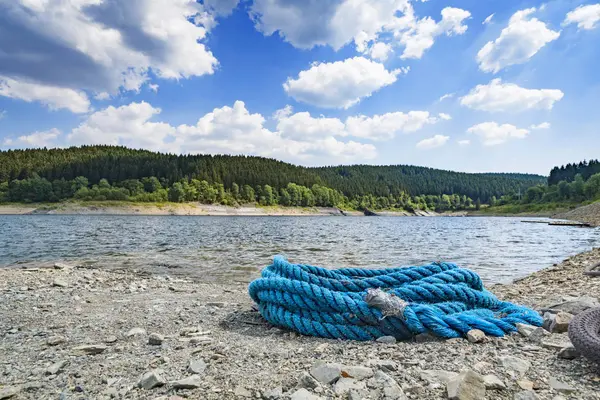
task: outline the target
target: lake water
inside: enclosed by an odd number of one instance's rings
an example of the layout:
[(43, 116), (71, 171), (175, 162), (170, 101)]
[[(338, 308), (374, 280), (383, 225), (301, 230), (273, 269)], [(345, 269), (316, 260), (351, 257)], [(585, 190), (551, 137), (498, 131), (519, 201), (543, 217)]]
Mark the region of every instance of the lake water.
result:
[(158, 273), (192, 275), (214, 281), (249, 281), (258, 275), (261, 268), (269, 263), (274, 254), (284, 254), (293, 262), (332, 267), (384, 267), (406, 265), (419, 265), (437, 260), (452, 261), (477, 271), (486, 282), (508, 282), (600, 244), (600, 229), (586, 229), (522, 223), (520, 218), (479, 217), (475, 218), (361, 217), (218, 217), (166, 216), (89, 216), (28, 215), (24, 216), (0, 216), (0, 267), (39, 266), (58, 262), (93, 264), (105, 268), (124, 267)]

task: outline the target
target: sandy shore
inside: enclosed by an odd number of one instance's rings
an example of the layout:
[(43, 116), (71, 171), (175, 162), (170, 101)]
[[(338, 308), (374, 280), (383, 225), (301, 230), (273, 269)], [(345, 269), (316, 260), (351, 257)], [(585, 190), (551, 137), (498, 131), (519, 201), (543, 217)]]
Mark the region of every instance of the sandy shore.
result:
[[(565, 359), (558, 356), (560, 349), (568, 344), (566, 334), (555, 333), (539, 341), (516, 334), (500, 339), (487, 338), (484, 343), (473, 344), (461, 339), (403, 343), (347, 342), (304, 337), (268, 325), (253, 308), (244, 284), (210, 284), (165, 276), (149, 276), (136, 271), (109, 271), (101, 269), (77, 268), (58, 265), (63, 269), (0, 269), (0, 399), (233, 399), (237, 398), (274, 399), (447, 399), (447, 380), (455, 380), (458, 372), (468, 368), (487, 379), (486, 399), (600, 399), (600, 369), (581, 358)], [(564, 262), (509, 285), (498, 285), (491, 288), (500, 297), (541, 309), (547, 305), (559, 303), (569, 296), (600, 296), (600, 278), (585, 277), (581, 272), (589, 264), (600, 260), (600, 248), (568, 259)], [(333, 385), (316, 380), (310, 370), (317, 360), (355, 367), (355, 379), (346, 378)]]
[[(114, 203), (109, 202), (95, 203), (85, 203), (68, 202), (64, 203), (39, 205), (22, 205), (16, 204), (0, 205), (0, 215), (137, 215), (223, 216), (357, 216), (364, 216), (363, 212), (353, 211), (344, 211), (331, 207), (284, 207), (280, 206), (266, 207), (261, 207), (253, 205), (246, 205), (238, 207), (231, 207), (219, 205), (206, 205), (198, 203), (168, 203), (164, 204), (140, 203)], [(385, 211), (378, 214), (385, 216), (438, 216), (442, 214), (426, 211), (418, 211), (414, 213)], [(466, 212), (444, 213), (443, 216), (465, 216)]]

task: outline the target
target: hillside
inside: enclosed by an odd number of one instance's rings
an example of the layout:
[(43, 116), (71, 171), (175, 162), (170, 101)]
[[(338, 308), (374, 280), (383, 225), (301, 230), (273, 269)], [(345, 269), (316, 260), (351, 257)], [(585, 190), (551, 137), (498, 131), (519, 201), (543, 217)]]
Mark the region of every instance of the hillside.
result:
[(86, 177), (92, 185), (104, 178), (112, 184), (131, 179), (139, 179), (154, 176), (166, 187), (183, 179), (193, 179), (204, 180), (212, 184), (222, 184), (228, 190), (235, 184), (240, 185), (259, 186), (270, 185), (275, 190), (281, 190), (291, 183), (309, 187), (317, 184), (339, 191), (350, 198), (363, 195), (384, 196), (406, 193), (412, 196), (425, 195), (458, 194), (486, 202), (493, 196), (497, 197), (536, 185), (545, 183), (545, 178), (537, 175), (517, 174), (470, 174), (405, 165), (375, 166), (360, 165), (308, 168), (266, 158), (246, 156), (208, 155), (174, 155), (110, 146), (85, 146), (63, 149), (36, 149), (0, 151), (0, 183), (37, 176), (51, 181), (63, 179), (69, 181), (81, 176)]

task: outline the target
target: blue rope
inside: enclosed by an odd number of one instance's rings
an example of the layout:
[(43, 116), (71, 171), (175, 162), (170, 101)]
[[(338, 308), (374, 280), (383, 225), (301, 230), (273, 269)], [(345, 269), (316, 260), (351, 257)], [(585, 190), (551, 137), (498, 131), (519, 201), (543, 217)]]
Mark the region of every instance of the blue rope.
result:
[[(345, 269), (331, 270), (308, 265), (292, 264), (280, 256), (275, 256), (272, 264), (262, 270), (262, 277), (249, 284), (249, 294), (258, 305), (260, 314), (271, 324), (290, 329), (305, 335), (336, 339), (373, 340), (383, 336), (393, 336), (401, 340), (409, 339), (418, 334), (429, 332), (439, 337), (450, 338), (464, 337), (471, 329), (479, 329), (491, 336), (501, 336), (516, 331), (515, 323), (520, 323), (541, 326), (543, 321), (539, 314), (528, 308), (499, 300), (490, 292), (485, 289), (479, 276), (475, 273), (451, 263), (440, 262), (418, 267), (395, 268), (375, 270), (367, 269)], [(374, 289), (380, 289), (407, 302), (400, 315), (384, 316), (381, 310), (366, 303), (367, 292)]]

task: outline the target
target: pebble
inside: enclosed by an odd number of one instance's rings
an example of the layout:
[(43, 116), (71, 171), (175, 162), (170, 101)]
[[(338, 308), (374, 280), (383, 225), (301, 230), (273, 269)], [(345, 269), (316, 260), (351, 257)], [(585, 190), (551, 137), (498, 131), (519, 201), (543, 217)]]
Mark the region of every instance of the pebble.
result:
[(142, 328), (133, 328), (127, 332), (125, 336), (128, 338), (133, 337), (146, 335), (146, 330)]
[(563, 348), (559, 351), (558, 356), (559, 358), (571, 360), (576, 358), (580, 356), (580, 354), (572, 345)]
[(485, 398), (486, 389), (483, 377), (472, 370), (464, 370), (447, 383), (447, 392), (449, 400), (480, 400)]
[(46, 344), (50, 346), (56, 346), (58, 345), (66, 342), (66, 338), (62, 336), (51, 336), (53, 337), (49, 337), (46, 341)]
[(576, 390), (575, 388), (567, 384), (560, 381), (554, 377), (549, 378), (549, 384), (551, 388), (559, 392), (559, 393), (568, 394), (575, 392)]
[(510, 372), (516, 372), (518, 376), (523, 376), (531, 367), (531, 363), (526, 360), (512, 356), (505, 356), (500, 358), (500, 362), (503, 367)]
[(55, 287), (67, 288), (68, 287), (68, 283), (64, 280), (60, 278), (56, 278), (53, 282), (52, 285)]
[(240, 397), (249, 398), (253, 397), (251, 391), (242, 386), (237, 386), (234, 391), (234, 395)]
[(278, 400), (283, 397), (283, 388), (281, 387), (277, 387), (270, 390), (264, 392), (262, 396), (264, 400)]
[(68, 364), (68, 361), (64, 360), (62, 360), (51, 365), (45, 370), (46, 375), (55, 375), (62, 371), (67, 364)]
[(467, 338), (469, 342), (474, 343), (480, 343), (484, 341), (485, 341), (486, 337), (485, 333), (482, 331), (478, 329), (474, 329), (467, 332)]
[(0, 389), (0, 400), (9, 399), (15, 396), (19, 393), (20, 389), (19, 387), (11, 386), (7, 386)]
[(333, 382), (338, 379), (341, 375), (342, 369), (342, 365), (338, 364), (327, 364), (319, 362), (313, 365), (310, 370), (310, 374), (318, 381), (324, 384), (329, 384)]
[(138, 387), (148, 390), (152, 389), (156, 387), (162, 386), (166, 384), (166, 380), (163, 377), (164, 371), (159, 369), (155, 369), (157, 370), (150, 371), (144, 374), (138, 382)]
[(514, 400), (538, 400), (538, 396), (532, 391), (520, 391), (522, 392), (515, 393), (513, 399)]
[(110, 335), (112, 336), (108, 336), (105, 340), (105, 343), (111, 344), (117, 342), (118, 340), (118, 338), (114, 335)]
[(321, 397), (311, 393), (307, 390), (303, 388), (301, 388), (295, 392), (291, 395), (290, 400), (319, 400), (323, 399)]
[(568, 331), (569, 324), (574, 317), (573, 315), (562, 311), (557, 313), (548, 330), (553, 333), (563, 333)]
[(151, 345), (162, 345), (162, 344), (164, 340), (164, 336), (161, 335), (157, 333), (151, 333), (149, 336), (148, 340), (148, 344)]
[(103, 352), (107, 349), (107, 346), (103, 344), (94, 344), (90, 345), (85, 345), (74, 347), (72, 350), (77, 353), (81, 353), (91, 355), (99, 354)]
[(483, 376), (483, 379), (486, 390), (504, 390), (507, 388), (504, 382), (499, 378), (496, 375), (490, 374)]
[(397, 339), (395, 337), (391, 336), (383, 336), (376, 339), (376, 342), (390, 344), (396, 343), (397, 341)]
[(171, 386), (175, 389), (193, 389), (201, 387), (203, 382), (201, 376), (196, 374), (197, 375), (192, 375), (186, 378), (171, 382)]
[(191, 373), (200, 375), (204, 373), (207, 367), (206, 363), (201, 359), (196, 359), (194, 360), (190, 360), (189, 363), (187, 370)]

